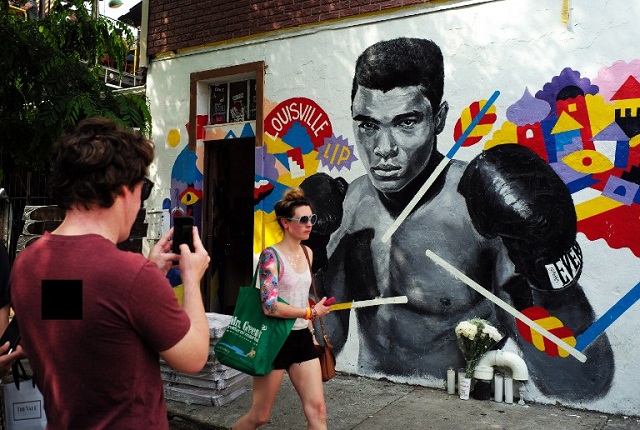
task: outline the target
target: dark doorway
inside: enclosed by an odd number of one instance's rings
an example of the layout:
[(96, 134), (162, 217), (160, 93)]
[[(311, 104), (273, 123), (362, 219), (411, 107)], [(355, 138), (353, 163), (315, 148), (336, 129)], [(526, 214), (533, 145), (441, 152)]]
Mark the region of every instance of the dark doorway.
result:
[(254, 203), (253, 199), (255, 143), (255, 138), (240, 138), (205, 142), (205, 169), (203, 229), (204, 244), (211, 257), (210, 267), (205, 276), (204, 298), (206, 311), (228, 314), (233, 314), (239, 286), (250, 285), (253, 273), (253, 235)]

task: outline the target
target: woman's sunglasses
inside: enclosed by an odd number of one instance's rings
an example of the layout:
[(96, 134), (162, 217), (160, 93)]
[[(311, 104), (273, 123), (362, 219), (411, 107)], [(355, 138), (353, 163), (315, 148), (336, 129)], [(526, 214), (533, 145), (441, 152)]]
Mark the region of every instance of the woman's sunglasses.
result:
[(144, 201), (149, 198), (154, 184), (152, 181), (145, 177), (143, 181), (141, 192), (141, 201), (145, 202)]
[(311, 223), (311, 225), (315, 225), (315, 224), (317, 220), (317, 215), (315, 214), (310, 215), (312, 216), (302, 216), (298, 218), (286, 218), (287, 220), (292, 221), (297, 221), (299, 225)]

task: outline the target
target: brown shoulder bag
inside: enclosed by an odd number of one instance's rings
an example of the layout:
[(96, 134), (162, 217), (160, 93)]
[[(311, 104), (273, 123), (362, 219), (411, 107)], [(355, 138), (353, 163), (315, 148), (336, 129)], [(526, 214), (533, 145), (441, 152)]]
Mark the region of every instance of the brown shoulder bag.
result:
[[(318, 317), (320, 323), (324, 345), (315, 345), (315, 346), (319, 353), (319, 357), (322, 373), (322, 380), (325, 382), (333, 378), (336, 373), (335, 369), (336, 361), (335, 356), (332, 350), (333, 346), (330, 344), (329, 339), (326, 333), (324, 324), (322, 318)], [(315, 283), (310, 260), (306, 247), (301, 244), (306, 257), (311, 275), (311, 283), (316, 303), (319, 297), (316, 290)]]

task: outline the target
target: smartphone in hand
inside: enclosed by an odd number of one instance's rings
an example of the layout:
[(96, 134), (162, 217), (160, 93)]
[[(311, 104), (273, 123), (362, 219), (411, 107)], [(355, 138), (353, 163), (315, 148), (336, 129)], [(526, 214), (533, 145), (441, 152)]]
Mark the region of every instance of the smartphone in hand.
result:
[(194, 218), (185, 216), (183, 217), (178, 217), (174, 219), (174, 227), (172, 247), (172, 252), (180, 255), (180, 244), (187, 244), (192, 252), (194, 252), (193, 238), (193, 234), (192, 230), (194, 223)]
[(334, 304), (335, 302), (335, 297), (329, 297), (324, 303), (325, 306), (330, 306)]
[(5, 344), (8, 340), (10, 343), (10, 347), (6, 354), (9, 354), (15, 350), (21, 338), (20, 332), (17, 321), (15, 315), (0, 338), (0, 346)]

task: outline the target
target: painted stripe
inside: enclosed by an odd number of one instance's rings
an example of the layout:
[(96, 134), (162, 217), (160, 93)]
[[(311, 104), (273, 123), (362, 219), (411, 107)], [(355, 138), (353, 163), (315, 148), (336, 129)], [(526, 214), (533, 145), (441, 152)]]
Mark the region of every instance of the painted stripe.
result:
[(612, 324), (616, 320), (636, 302), (640, 299), (640, 283), (638, 283), (623, 297), (609, 309), (606, 313), (587, 328), (577, 339), (576, 349), (582, 351), (590, 344)]
[(337, 310), (342, 310), (354, 308), (358, 308), (381, 305), (388, 304), (405, 304), (409, 302), (407, 296), (396, 296), (394, 297), (382, 298), (378, 298), (369, 300), (348, 302), (335, 304), (330, 306), (332, 311)]
[(484, 105), (478, 114), (464, 131), (460, 137), (458, 138), (453, 146), (446, 155), (447, 158), (451, 159), (462, 145), (472, 131), (495, 102), (500, 94), (499, 90), (494, 92), (492, 95)]
[(558, 318), (550, 316), (551, 317), (548, 317), (536, 320), (539, 325), (548, 330), (557, 329), (555, 328), (563, 327), (563, 324)]
[(591, 200), (580, 203), (575, 206), (578, 221), (580, 221), (616, 208), (622, 206), (623, 204), (615, 200), (605, 196), (600, 196)]
[(381, 239), (383, 243), (387, 243), (391, 237), (424, 195), (448, 164), (451, 159), (444, 157), (434, 170), (415, 196), (411, 200), (405, 208), (382, 237)]
[(500, 93), (499, 91), (495, 91), (474, 119), (464, 131), (454, 144), (445, 157), (438, 165), (412, 199), (382, 237), (381, 239), (383, 243), (387, 243), (398, 228), (416, 206), (419, 201), (424, 195), (442, 172), (450, 160), (462, 145), (469, 135), (489, 109), (495, 102)]
[(516, 318), (536, 331), (547, 339), (568, 352), (580, 362), (586, 362), (587, 358), (585, 355), (542, 327), (534, 321), (511, 306), (498, 297), (487, 290), (461, 272), (453, 266), (441, 258), (432, 251), (428, 249), (425, 255), (437, 264), (446, 270), (452, 275), (465, 283), (470, 287)]

